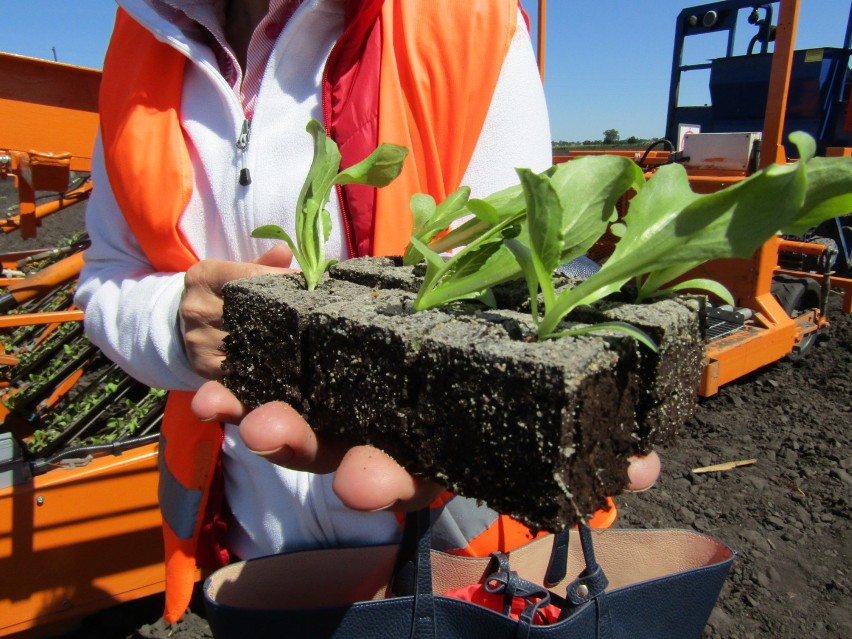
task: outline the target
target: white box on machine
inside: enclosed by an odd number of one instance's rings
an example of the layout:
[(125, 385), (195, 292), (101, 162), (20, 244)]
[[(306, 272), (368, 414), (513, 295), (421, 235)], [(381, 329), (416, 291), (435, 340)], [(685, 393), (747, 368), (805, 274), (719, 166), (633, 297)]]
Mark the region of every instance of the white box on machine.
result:
[(761, 140), (762, 134), (758, 132), (736, 132), (732, 133), (689, 133), (684, 136), (683, 154), (685, 166), (696, 169), (715, 169), (737, 171), (746, 171), (749, 166), (755, 143)]

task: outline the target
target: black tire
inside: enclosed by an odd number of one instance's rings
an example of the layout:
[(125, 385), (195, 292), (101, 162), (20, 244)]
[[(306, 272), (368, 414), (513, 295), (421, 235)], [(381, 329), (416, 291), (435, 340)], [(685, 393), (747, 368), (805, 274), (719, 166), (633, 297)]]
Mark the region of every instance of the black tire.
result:
[[(789, 316), (794, 318), (809, 310), (821, 307), (822, 293), (819, 283), (810, 278), (785, 275), (778, 275), (773, 278), (771, 293)], [(794, 347), (787, 357), (792, 361), (801, 361), (816, 345), (820, 336), (816, 330), (804, 336)]]
[(771, 293), (789, 316), (794, 318), (807, 310), (820, 307), (822, 295), (820, 285), (814, 280), (810, 278), (785, 275), (778, 275), (773, 278)]

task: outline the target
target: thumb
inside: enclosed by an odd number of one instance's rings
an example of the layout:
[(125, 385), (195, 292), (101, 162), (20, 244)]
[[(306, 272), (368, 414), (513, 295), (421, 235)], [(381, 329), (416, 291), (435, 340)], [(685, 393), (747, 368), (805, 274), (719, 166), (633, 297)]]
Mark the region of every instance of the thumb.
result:
[(291, 264), (293, 256), (292, 252), (286, 244), (282, 243), (274, 247), (253, 261), (255, 264), (272, 267), (283, 268), (289, 268)]

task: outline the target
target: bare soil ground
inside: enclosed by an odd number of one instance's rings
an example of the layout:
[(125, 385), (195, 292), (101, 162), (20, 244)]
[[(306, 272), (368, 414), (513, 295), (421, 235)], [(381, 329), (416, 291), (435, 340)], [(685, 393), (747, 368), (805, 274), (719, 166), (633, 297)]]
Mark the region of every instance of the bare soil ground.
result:
[[(839, 314), (840, 296), (834, 292), (829, 303), (832, 326), (828, 335), (803, 362), (780, 361), (723, 388), (717, 395), (700, 401), (696, 416), (683, 427), (676, 445), (660, 450), (664, 464), (662, 479), (649, 492), (619, 496), (620, 526), (693, 528), (712, 535), (738, 550), (738, 557), (704, 635), (709, 639), (771, 637), (783, 639), (852, 637), (852, 608), (848, 603), (852, 584), (852, 537), (850, 533), (850, 496), (852, 465), (849, 430), (852, 419), (852, 317)], [(108, 610), (83, 621), (78, 630), (62, 635), (67, 639), (159, 638), (198, 639), (212, 636), (203, 618), (203, 607), (197, 597), (191, 612), (175, 626), (167, 627), (159, 619), (162, 597), (151, 597)], [(77, 209), (46, 219), (38, 239), (23, 243), (15, 236), (0, 236), (0, 252), (46, 245), (79, 229), (83, 214)], [(755, 464), (728, 471), (699, 475), (690, 471), (696, 467), (754, 457)], [(0, 216), (13, 204), (6, 185), (0, 181)]]

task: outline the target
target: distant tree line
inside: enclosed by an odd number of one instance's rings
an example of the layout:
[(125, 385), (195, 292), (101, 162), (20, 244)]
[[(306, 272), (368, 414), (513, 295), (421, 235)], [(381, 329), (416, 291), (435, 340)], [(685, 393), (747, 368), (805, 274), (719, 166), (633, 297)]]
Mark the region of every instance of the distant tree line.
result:
[(577, 148), (604, 148), (617, 145), (620, 148), (645, 148), (655, 140), (653, 139), (640, 138), (636, 136), (630, 136), (625, 139), (622, 139), (617, 129), (612, 128), (604, 131), (601, 138), (594, 140), (588, 139), (580, 141), (569, 141), (561, 140), (552, 142), (553, 151)]

